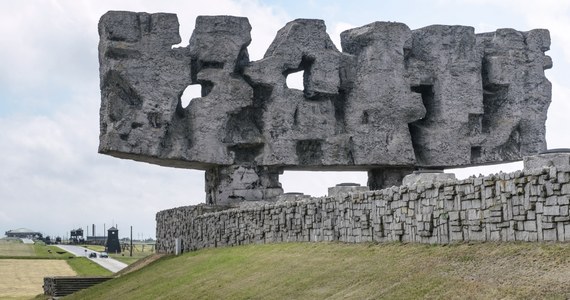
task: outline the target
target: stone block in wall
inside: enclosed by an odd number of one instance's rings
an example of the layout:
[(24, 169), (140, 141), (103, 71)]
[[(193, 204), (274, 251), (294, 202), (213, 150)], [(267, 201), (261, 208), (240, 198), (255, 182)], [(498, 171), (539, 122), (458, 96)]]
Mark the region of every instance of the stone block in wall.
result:
[(554, 196), (550, 197), (545, 198), (545, 204), (546, 206), (550, 206), (557, 205), (558, 203), (558, 197)]
[(495, 241), (493, 242), (501, 241), (501, 236), (500, 231), (491, 231), (489, 235), (489, 241)]
[(537, 214), (543, 214), (544, 208), (544, 202), (540, 201), (538, 201), (535, 205), (535, 210)]
[(521, 206), (518, 205), (514, 206), (513, 204), (511, 212), (512, 211), (513, 218), (519, 217), (520, 215), (520, 214), (524, 213), (524, 211)]
[(543, 221), (540, 223), (541, 225), (542, 230), (546, 230), (555, 228), (555, 223), (551, 222)]
[(524, 230), (531, 232), (536, 232), (537, 230), (537, 228), (536, 221), (525, 221), (524, 224)]
[(551, 206), (544, 206), (543, 211), (544, 216), (559, 216), (560, 214), (560, 208), (558, 205), (555, 205)]
[(557, 175), (557, 179), (558, 183), (565, 183), (570, 182), (570, 172), (558, 172)]
[(562, 195), (557, 197), (557, 201), (558, 205), (563, 205), (565, 206), (570, 204), (570, 195)]
[(556, 241), (558, 236), (556, 229), (557, 228), (552, 228), (554, 229), (544, 229), (542, 233), (544, 242), (545, 241)]
[(526, 215), (514, 215), (512, 219), (516, 221), (522, 221), (526, 220)]
[(570, 223), (566, 223), (565, 225), (564, 223), (564, 240), (566, 241), (570, 241)]
[(495, 222), (495, 226), (497, 226), (497, 228), (501, 228), (502, 229), (506, 228), (511, 227), (511, 222), (509, 221), (502, 221), (504, 222), (496, 223)]
[(566, 184), (562, 184), (561, 189), (561, 193), (565, 195), (569, 195), (570, 193), (570, 183), (564, 183)]
[(562, 222), (558, 222), (557, 225), (557, 238), (556, 240), (561, 242), (565, 241), (565, 228), (563, 223)]
[(506, 241), (516, 241), (514, 224), (516, 223), (514, 221), (510, 221), (510, 226), (503, 229), (504, 237)]

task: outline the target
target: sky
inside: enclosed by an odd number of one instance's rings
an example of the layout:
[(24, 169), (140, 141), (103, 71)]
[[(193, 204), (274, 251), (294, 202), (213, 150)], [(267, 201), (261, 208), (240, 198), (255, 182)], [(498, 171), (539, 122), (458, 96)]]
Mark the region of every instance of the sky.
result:
[[(366, 1), (319, 0), (305, 1), (281, 0), (238, 1), (230, 0), (187, 1), (53, 0), (0, 1), (0, 237), (8, 230), (24, 227), (52, 236), (68, 236), (70, 230), (81, 227), (85, 230), (95, 223), (97, 235), (103, 235), (103, 228), (117, 225), (121, 237), (127, 236), (132, 225), (134, 238), (155, 238), (155, 214), (161, 210), (205, 202), (203, 171), (166, 168), (97, 154), (99, 130), (99, 111), (100, 99), (97, 46), (98, 40), (97, 24), (100, 17), (109, 10), (124, 10), (140, 12), (170, 12), (178, 15), (183, 46), (187, 46), (197, 15), (231, 15), (248, 17), (252, 27), (252, 42), (248, 49), (251, 61), (260, 59), (280, 28), (293, 19), (300, 18), (324, 19), (332, 39), (340, 50), (340, 32), (376, 21), (392, 21), (406, 23), (412, 30), (434, 24), (473, 26), (476, 33), (493, 31), (499, 28), (512, 28), (523, 31), (539, 28), (550, 29), (552, 42), (551, 50), (546, 53), (553, 58), (554, 67), (545, 73), (552, 83), (553, 94), (546, 125), (548, 148), (570, 148), (570, 136), (567, 132), (570, 109), (570, 35), (566, 33), (570, 25), (570, 0), (462, 0), (406, 1), (402, 0)], [(324, 196), (329, 187), (341, 182), (356, 182), (366, 185), (366, 172), (286, 172), (280, 178), (285, 192), (301, 192), (315, 196)], [(490, 167), (447, 170), (462, 178), (473, 175), (513, 171), (522, 168), (521, 162)]]

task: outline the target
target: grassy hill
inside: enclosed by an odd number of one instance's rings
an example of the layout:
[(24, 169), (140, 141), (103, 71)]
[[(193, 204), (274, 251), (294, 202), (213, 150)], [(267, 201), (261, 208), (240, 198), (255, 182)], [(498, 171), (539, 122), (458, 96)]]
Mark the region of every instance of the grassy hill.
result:
[[(99, 275), (111, 275), (111, 272), (103, 268), (84, 257), (76, 257), (69, 253), (55, 246), (49, 246), (39, 242), (32, 244), (24, 244), (18, 239), (0, 239), (0, 299), (29, 299), (43, 292), (43, 277), (48, 276)], [(46, 299), (46, 297), (38, 296), (37, 299)]]
[(570, 244), (506, 243), (463, 244), (445, 246), (417, 245), (396, 243), (388, 244), (293, 243), (287, 244), (253, 245), (229, 248), (208, 249), (177, 256), (163, 257), (143, 268), (71, 296), (69, 299), (324, 299), (414, 299), (418, 298), (439, 299), (507, 299), (532, 298), (565, 299), (570, 297)]

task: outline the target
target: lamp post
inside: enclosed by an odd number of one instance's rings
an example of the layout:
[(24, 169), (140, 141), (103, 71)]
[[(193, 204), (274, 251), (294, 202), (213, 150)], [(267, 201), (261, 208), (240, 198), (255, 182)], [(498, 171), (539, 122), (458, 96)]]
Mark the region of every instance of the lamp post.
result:
[(130, 226), (130, 257), (132, 257), (133, 247), (132, 232), (133, 232), (132, 230), (132, 226)]

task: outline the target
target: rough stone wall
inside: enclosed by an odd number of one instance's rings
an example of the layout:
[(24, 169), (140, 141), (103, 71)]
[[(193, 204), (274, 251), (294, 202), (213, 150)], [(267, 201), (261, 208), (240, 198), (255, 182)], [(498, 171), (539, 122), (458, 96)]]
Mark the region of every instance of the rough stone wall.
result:
[(468, 241), (570, 241), (570, 167), (540, 167), (532, 170), (432, 184), (394, 187), (382, 190), (287, 202), (278, 202), (245, 209), (234, 209), (212, 212), (212, 208), (205, 205), (182, 207), (162, 211), (157, 214), (157, 248), (159, 252), (174, 253), (174, 239), (181, 238), (184, 251), (211, 247), (232, 246), (256, 243), (291, 242), (305, 241), (378, 242), (397, 241), (441, 244)]
[[(374, 189), (401, 183), (402, 178), (417, 168), (444, 168), (514, 161), (546, 150), (544, 125), (551, 96), (551, 87), (543, 72), (553, 64), (546, 54), (551, 39), (547, 30), (537, 29), (525, 32), (505, 28), (489, 33), (475, 34), (473, 27), (437, 25), (412, 30), (404, 24), (393, 22), (376, 22), (341, 33), (342, 52), (335, 47), (322, 20), (300, 19), (289, 22), (279, 31), (261, 60), (250, 61), (247, 48), (251, 41), (251, 27), (247, 18), (227, 16), (199, 16), (188, 47), (172, 47), (181, 42), (176, 14), (110, 11), (101, 17), (99, 24), (99, 49), (101, 96), (99, 153), (167, 166), (206, 170), (207, 203), (224, 205), (246, 200), (270, 200), (282, 193), (277, 174), (287, 169), (322, 170), (361, 170), (369, 172), (369, 186)], [(189, 85), (201, 85), (202, 95), (183, 108), (181, 97)], [(289, 88), (286, 83), (287, 75), (304, 71), (303, 90)]]

